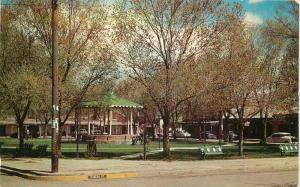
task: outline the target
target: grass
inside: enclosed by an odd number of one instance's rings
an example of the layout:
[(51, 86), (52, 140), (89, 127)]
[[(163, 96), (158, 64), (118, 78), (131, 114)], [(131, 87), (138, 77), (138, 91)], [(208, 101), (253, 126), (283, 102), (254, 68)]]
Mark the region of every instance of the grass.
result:
[[(97, 154), (96, 159), (101, 158), (107, 158), (118, 157), (124, 155), (139, 153), (143, 153), (143, 145), (139, 144), (135, 145), (127, 144), (97, 144)], [(278, 147), (273, 145), (244, 144), (244, 158), (260, 158), (279, 157), (281, 156)], [(4, 142), (1, 149), (1, 155), (8, 156), (15, 156), (18, 149), (19, 140), (15, 138), (0, 138), (0, 142)], [(171, 151), (171, 159), (178, 160), (197, 160), (201, 159), (198, 149), (195, 150), (177, 150)], [(76, 158), (77, 147), (76, 143), (62, 143), (61, 147), (62, 153), (62, 157), (67, 158)], [(196, 141), (170, 140), (171, 147), (198, 147), (203, 144)], [(241, 158), (238, 156), (238, 148), (237, 144), (232, 146), (224, 146), (223, 150), (225, 154), (225, 159), (230, 159)], [(24, 143), (32, 143), (34, 146), (48, 144), (47, 155), (50, 156), (51, 148), (51, 139), (29, 139), (24, 141)], [(79, 143), (79, 156), (83, 158), (88, 158), (86, 155), (87, 150), (86, 149), (87, 146), (86, 143)], [(146, 159), (155, 160), (159, 160), (163, 159), (162, 153), (155, 153), (157, 154), (148, 155)], [(149, 151), (154, 150), (159, 148), (159, 142), (157, 141), (150, 141), (148, 149)], [(205, 145), (218, 144), (218, 143), (207, 142)], [(160, 145), (162, 149), (162, 142), (160, 142)], [(215, 158), (220, 158), (218, 157), (212, 157)]]
[[(115, 152), (134, 152), (138, 150), (143, 150), (143, 145), (139, 144), (134, 145), (128, 144), (97, 144), (97, 149), (105, 151), (107, 150)], [(24, 143), (32, 143), (34, 146), (47, 144), (48, 145), (48, 149), (50, 149), (51, 145), (51, 139), (27, 139), (29, 140), (24, 140)], [(0, 142), (3, 142), (3, 147), (18, 147), (19, 145), (19, 140), (15, 138), (2, 138), (1, 137)], [(194, 147), (199, 146), (199, 143), (195, 142), (193, 142), (171, 141), (171, 146), (174, 147)], [(76, 143), (62, 143), (62, 151), (76, 151), (76, 147), (77, 147)], [(151, 150), (158, 149), (159, 147), (159, 142), (157, 141), (151, 141), (149, 145), (149, 149)], [(79, 149), (82, 150), (86, 151), (86, 143), (79, 143)], [(162, 147), (162, 141), (161, 143), (160, 147)]]
[[(229, 146), (225, 146), (223, 147), (224, 157), (222, 156), (217, 156), (209, 157), (206, 159), (228, 159), (249, 158), (265, 158), (282, 157), (278, 147), (278, 145), (268, 145), (248, 144), (250, 145), (245, 144), (244, 147), (244, 154), (242, 157), (238, 156), (238, 147), (237, 145)], [(171, 160), (180, 160), (184, 161), (197, 160), (201, 160), (202, 158), (199, 152), (199, 150), (173, 150), (175, 151), (171, 151)], [(155, 153), (157, 154), (152, 154), (147, 156), (147, 160), (163, 160), (164, 158), (162, 153)], [(292, 154), (292, 156), (298, 156), (298, 154)], [(284, 155), (287, 156), (291, 156), (289, 155)]]
[[(202, 158), (200, 155), (198, 150), (190, 150), (186, 151), (182, 150), (177, 150), (175, 151), (171, 151), (171, 160), (179, 160), (183, 161), (198, 160), (202, 160)], [(249, 153), (245, 150), (244, 149), (245, 152), (243, 157), (241, 158), (264, 158), (281, 157), (280, 153), (278, 152), (267, 153), (265, 152), (255, 152)], [(207, 159), (237, 159), (242, 157), (238, 156), (237, 151), (229, 152), (228, 150), (226, 153), (225, 151), (225, 156), (219, 156), (207, 157)], [(149, 155), (147, 156), (147, 160), (160, 160), (164, 159), (163, 154), (161, 153), (156, 153), (158, 154)]]

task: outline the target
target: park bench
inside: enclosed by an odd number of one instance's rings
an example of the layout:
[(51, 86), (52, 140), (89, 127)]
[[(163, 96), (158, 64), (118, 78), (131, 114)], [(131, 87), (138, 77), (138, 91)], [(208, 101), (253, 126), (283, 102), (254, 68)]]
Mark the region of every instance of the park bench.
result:
[(29, 143), (25, 143), (23, 148), (24, 148), (23, 152), (24, 150), (24, 155), (28, 155), (27, 156), (32, 154), (32, 152), (33, 144)]
[(293, 153), (298, 153), (298, 144), (294, 143), (286, 143), (284, 144), (280, 144), (279, 147), (281, 154), (281, 156), (288, 153), (292, 154)]
[(44, 144), (46, 145), (40, 145), (36, 146), (36, 148), (34, 150), (35, 155), (38, 156), (46, 156), (47, 154), (47, 149), (48, 145)]
[(221, 146), (202, 146), (204, 147), (200, 147), (199, 152), (200, 150), (200, 154), (203, 159), (207, 158), (207, 156), (224, 156), (224, 153)]

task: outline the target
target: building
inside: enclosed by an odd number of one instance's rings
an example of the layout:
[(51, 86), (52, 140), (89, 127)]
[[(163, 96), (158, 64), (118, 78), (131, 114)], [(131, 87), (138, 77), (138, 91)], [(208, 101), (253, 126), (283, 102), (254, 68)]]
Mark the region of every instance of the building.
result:
[[(95, 135), (101, 144), (115, 141), (120, 142), (124, 141), (128, 142), (132, 137), (139, 133), (139, 110), (143, 108), (143, 106), (139, 104), (117, 96), (111, 93), (100, 96), (94, 100), (81, 102), (75, 110), (74, 117), (71, 115), (62, 128), (62, 136), (68, 138), (75, 137), (79, 134), (85, 131), (88, 135)], [(45, 123), (37, 119), (26, 119), (24, 122), (25, 132), (29, 131), (31, 137), (40, 137), (44, 135), (51, 135), (51, 124), (44, 125)], [(17, 136), (18, 129), (14, 119), (11, 118), (0, 122), (0, 136)]]

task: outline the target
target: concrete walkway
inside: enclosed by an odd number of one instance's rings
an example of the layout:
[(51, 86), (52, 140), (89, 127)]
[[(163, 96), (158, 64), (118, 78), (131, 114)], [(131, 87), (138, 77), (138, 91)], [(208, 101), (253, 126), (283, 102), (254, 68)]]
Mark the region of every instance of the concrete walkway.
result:
[[(171, 176), (169, 175), (179, 176), (190, 175), (233, 174), (237, 172), (254, 172), (277, 171), (283, 171), (290, 170), (297, 172), (298, 168), (298, 157), (286, 157), (282, 158), (250, 159), (222, 160), (176, 161), (138, 161), (114, 159), (92, 160), (60, 159), (59, 162), (59, 173), (53, 176), (75, 176), (72, 180), (76, 179), (76, 176), (85, 175), (84, 180), (95, 177), (99, 177), (99, 179), (107, 174), (118, 174), (119, 178), (131, 177), (135, 176), (140, 177), (160, 177), (166, 175)], [(43, 158), (24, 158), (20, 159), (2, 159), (1, 168), (2, 172), (6, 170), (20, 171), (24, 171), (28, 173), (33, 172), (37, 175), (42, 176), (51, 176), (50, 170), (51, 166), (51, 160)]]

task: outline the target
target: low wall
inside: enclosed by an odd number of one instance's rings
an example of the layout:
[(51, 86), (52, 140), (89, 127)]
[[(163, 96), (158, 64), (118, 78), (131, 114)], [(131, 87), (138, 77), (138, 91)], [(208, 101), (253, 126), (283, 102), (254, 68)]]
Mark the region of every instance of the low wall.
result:
[(132, 142), (132, 137), (137, 136), (135, 135), (94, 135), (95, 137), (96, 143), (104, 143), (121, 144), (131, 144)]

